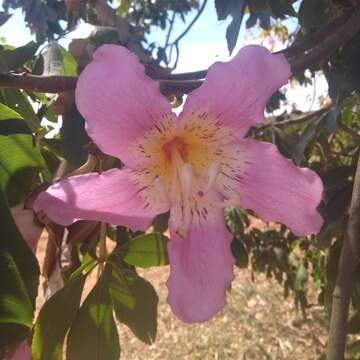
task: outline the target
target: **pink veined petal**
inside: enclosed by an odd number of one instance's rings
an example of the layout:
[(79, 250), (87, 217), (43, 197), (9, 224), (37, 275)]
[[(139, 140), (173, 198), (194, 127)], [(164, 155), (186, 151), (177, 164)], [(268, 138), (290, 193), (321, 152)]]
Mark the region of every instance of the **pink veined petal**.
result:
[(256, 45), (243, 47), (236, 56), (228, 62), (217, 62), (209, 68), (205, 81), (199, 88), (190, 93), (186, 101), (180, 119), (190, 116), (192, 112), (200, 109), (208, 113), (210, 117), (223, 123), (227, 126), (234, 128), (238, 136), (245, 136), (250, 126), (264, 120), (264, 112), (267, 101), (274, 92), (287, 82), (291, 74), (290, 66), (284, 55), (280, 54), (273, 55), (264, 47)]
[(136, 159), (128, 150), (128, 145), (140, 137), (151, 127), (164, 116), (171, 116), (171, 105), (160, 92), (159, 83), (146, 76), (144, 70), (144, 66), (139, 62), (138, 58), (124, 47), (116, 45), (103, 45), (94, 53), (93, 60), (82, 72), (77, 83), (76, 92), (76, 106), (85, 119), (87, 133), (103, 152), (119, 158), (129, 166), (136, 164)]
[[(275, 145), (265, 142), (261, 142), (249, 139), (242, 139), (236, 146), (241, 159), (240, 171), (237, 177), (242, 207), (254, 210), (264, 221), (276, 221), (287, 225), (295, 235), (299, 236), (313, 234), (319, 232), (323, 222), (322, 218), (316, 209), (322, 199), (323, 185), (319, 176), (313, 171), (307, 168), (300, 168), (295, 166), (292, 161), (282, 156)], [(234, 155), (234, 149), (231, 150)]]
[(30, 345), (29, 345), (27, 340), (22, 341), (20, 344), (16, 349), (14, 353), (11, 358), (11, 360), (31, 360), (32, 358), (31, 350)]
[(226, 302), (226, 291), (233, 279), (233, 271), (234, 259), (231, 252), (231, 243), (232, 237), (226, 228), (222, 209), (217, 209), (212, 220), (191, 226), (186, 239), (180, 238), (176, 233), (174, 227), (170, 224), (171, 239), (168, 245), (168, 249), (170, 264), (170, 276), (167, 282), (169, 293), (167, 300), (174, 314), (186, 323), (205, 322), (222, 309)]
[(42, 232), (43, 228), (35, 223), (35, 216), (33, 210), (23, 209), (22, 205), (11, 208), (11, 212), (16, 225), (22, 236), (27, 243), (31, 250), (35, 253), (38, 241)]
[(50, 219), (58, 224), (69, 225), (78, 220), (94, 220), (107, 222), (117, 225), (127, 226), (135, 230), (146, 230), (149, 226), (152, 220), (157, 214), (166, 212), (169, 207), (166, 201), (162, 201), (161, 194), (157, 197), (158, 202), (149, 204), (141, 197), (145, 189), (140, 189), (135, 184), (131, 170), (127, 169), (120, 170), (116, 169), (112, 169), (101, 174), (90, 174), (72, 177), (62, 180), (48, 188), (46, 191), (41, 193), (35, 201), (33, 207), (35, 211), (43, 210)]

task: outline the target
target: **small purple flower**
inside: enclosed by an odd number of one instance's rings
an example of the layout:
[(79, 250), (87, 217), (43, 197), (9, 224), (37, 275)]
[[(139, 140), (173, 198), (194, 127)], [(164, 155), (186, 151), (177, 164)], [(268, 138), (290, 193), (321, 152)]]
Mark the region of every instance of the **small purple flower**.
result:
[(262, 46), (246, 46), (230, 62), (213, 64), (203, 85), (189, 95), (179, 118), (174, 114), (168, 101), (160, 93), (158, 83), (147, 77), (138, 59), (125, 48), (113, 45), (104, 45), (97, 50), (92, 61), (80, 75), (76, 90), (76, 105), (85, 119), (88, 134), (103, 152), (119, 158), (126, 164), (124, 169), (113, 169), (100, 174), (94, 173), (65, 179), (55, 184), (39, 196), (35, 203), (35, 211), (44, 210), (50, 219), (65, 226), (81, 219), (103, 221), (137, 230), (146, 230), (155, 216), (170, 210), (170, 241), (168, 247), (171, 273), (167, 284), (169, 291), (168, 302), (176, 315), (185, 322), (205, 322), (224, 306), (226, 299), (226, 290), (233, 279), (233, 258), (230, 247), (232, 237), (224, 224), (223, 209), (229, 205), (254, 210), (264, 221), (276, 221), (286, 224), (297, 236), (318, 233), (323, 220), (316, 210), (321, 198), (323, 187), (320, 178), (310, 169), (295, 167), (292, 162), (281, 155), (273, 144), (243, 138), (251, 125), (264, 121), (264, 108), (270, 96), (290, 79), (291, 73), (289, 64), (283, 54), (273, 55)]

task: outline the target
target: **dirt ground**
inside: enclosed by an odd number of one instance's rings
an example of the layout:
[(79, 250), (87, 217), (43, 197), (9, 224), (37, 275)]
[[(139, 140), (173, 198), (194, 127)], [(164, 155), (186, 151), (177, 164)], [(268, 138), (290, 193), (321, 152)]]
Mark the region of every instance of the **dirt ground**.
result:
[(201, 359), (208, 360), (242, 359), (246, 360), (279, 359), (319, 359), (325, 347), (327, 321), (323, 309), (314, 305), (309, 309), (308, 320), (304, 321), (300, 313), (296, 313), (292, 298), (284, 301), (282, 289), (276, 282), (267, 280), (263, 277), (258, 277), (255, 282), (251, 282), (250, 273), (246, 270), (237, 270), (231, 293), (228, 300), (228, 305), (213, 319), (205, 324), (195, 325), (187, 325), (178, 320), (172, 313), (166, 302), (167, 290), (165, 284), (168, 273), (168, 268), (158, 268), (143, 271), (142, 275), (152, 282), (159, 295), (159, 312), (157, 341), (151, 346), (146, 346), (136, 339), (132, 335), (124, 326), (119, 326), (120, 339), (122, 346), (122, 358), (132, 360), (153, 360), (157, 359), (166, 360), (180, 359), (189, 360)]
[[(168, 275), (168, 266), (140, 271), (141, 275), (151, 282), (159, 295), (158, 322), (158, 330), (156, 342), (150, 346), (144, 344), (135, 338), (125, 325), (118, 324), (121, 347), (121, 359), (130, 360), (213, 360), (226, 360), (230, 359), (239, 360), (285, 359), (298, 360), (319, 359), (325, 348), (326, 337), (327, 319), (323, 309), (316, 305), (315, 296), (313, 303), (308, 312), (308, 318), (305, 322), (301, 314), (296, 312), (292, 297), (284, 301), (282, 288), (275, 282), (258, 275), (252, 282), (249, 270), (237, 270), (231, 293), (228, 298), (228, 304), (217, 316), (207, 323), (196, 325), (189, 325), (181, 322), (174, 316), (166, 302), (167, 290), (165, 283)], [(45, 247), (44, 238), (39, 245), (37, 256), (42, 255)], [(96, 280), (95, 271), (92, 279), (87, 282), (88, 291)], [(38, 297), (38, 308), (44, 302), (43, 295)]]

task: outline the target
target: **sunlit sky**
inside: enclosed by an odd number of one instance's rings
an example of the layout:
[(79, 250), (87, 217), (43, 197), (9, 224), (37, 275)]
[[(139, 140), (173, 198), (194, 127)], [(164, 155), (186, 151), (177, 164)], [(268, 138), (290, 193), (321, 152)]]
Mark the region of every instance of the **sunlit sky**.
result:
[[(229, 60), (229, 56), (225, 36), (226, 29), (231, 20), (231, 17), (223, 21), (218, 21), (217, 18), (213, 0), (209, 0), (201, 16), (189, 32), (180, 42), (180, 56), (176, 72), (181, 72), (194, 71), (208, 68), (212, 64), (217, 61), (225, 61)], [(315, 84), (316, 90), (311, 85), (305, 88), (301, 88), (288, 86), (286, 90), (286, 94), (290, 103), (296, 102), (298, 108), (303, 111), (314, 110), (318, 108), (319, 104), (315, 99), (321, 94), (326, 93), (327, 89), (326, 80), (322, 77), (317, 77)], [(23, 19), (24, 17), (20, 10), (16, 10), (8, 22), (0, 28), (0, 36), (5, 38), (6, 43), (15, 46), (22, 45), (35, 38), (26, 27)], [(258, 36), (259, 31), (253, 28), (251, 31), (245, 29), (246, 18), (245, 17), (240, 33), (236, 48), (233, 53), (236, 54), (239, 49), (247, 44), (260, 43), (261, 41)], [(155, 27), (147, 39), (163, 45), (165, 41), (166, 32)], [(186, 26), (179, 17), (175, 23), (171, 39), (175, 39), (178, 35), (182, 33)], [(296, 20), (288, 20), (287, 25), (290, 29), (294, 29), (296, 25)], [(196, 14), (196, 11), (192, 11), (186, 18), (188, 23)], [(281, 49), (284, 45), (276, 41), (275, 46), (275, 50)], [(66, 46), (69, 40), (66, 40), (61, 42)], [(263, 44), (267, 46), (266, 40)]]

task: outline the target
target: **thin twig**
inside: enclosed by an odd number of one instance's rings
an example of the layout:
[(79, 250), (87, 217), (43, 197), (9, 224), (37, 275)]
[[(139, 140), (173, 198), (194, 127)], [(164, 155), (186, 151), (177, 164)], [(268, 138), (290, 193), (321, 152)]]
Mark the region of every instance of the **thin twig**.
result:
[(196, 15), (193, 19), (189, 24), (185, 30), (173, 41), (173, 44), (177, 43), (187, 34), (198, 19), (203, 12), (205, 8), (207, 1), (208, 0), (204, 0)]
[(292, 125), (297, 125), (306, 122), (315, 118), (322, 115), (329, 110), (330, 106), (329, 106), (322, 109), (315, 111), (310, 112), (300, 116), (281, 121), (271, 121), (273, 120), (268, 121), (264, 124), (261, 124), (255, 127), (258, 129), (262, 129), (261, 130), (271, 127), (275, 126), (280, 128)]
[(166, 38), (164, 48), (166, 49), (169, 44), (170, 37), (173, 27), (175, 20), (175, 18), (176, 14), (174, 10), (172, 17), (170, 21), (170, 25)]
[(173, 49), (174, 48), (175, 48), (176, 54), (176, 59), (172, 68), (174, 70), (177, 66), (180, 52), (179, 51), (179, 43), (182, 38), (187, 34), (199, 18), (203, 12), (205, 8), (207, 1), (208, 0), (204, 0), (196, 15), (186, 28), (172, 43), (170, 49), (170, 53), (169, 57), (171, 60), (171, 56)]

